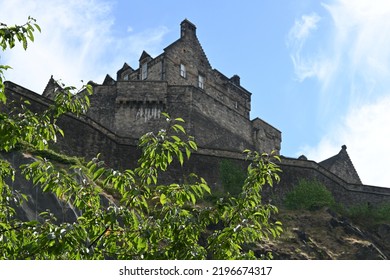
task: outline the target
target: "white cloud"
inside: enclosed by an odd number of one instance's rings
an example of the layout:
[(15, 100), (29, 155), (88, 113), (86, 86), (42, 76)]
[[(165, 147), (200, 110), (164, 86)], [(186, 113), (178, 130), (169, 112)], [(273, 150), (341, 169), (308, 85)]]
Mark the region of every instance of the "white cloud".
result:
[[(331, 47), (320, 57), (302, 52), (301, 56), (305, 55), (320, 64), (324, 63), (332, 65), (333, 70), (328, 73), (327, 79), (317, 79), (322, 83), (320, 104), (327, 103), (335, 105), (342, 100), (345, 112), (339, 112), (343, 117), (334, 117), (335, 122), (329, 125), (328, 133), (314, 147), (304, 147), (301, 152), (318, 162), (338, 153), (342, 144), (346, 144), (350, 155), (361, 178), (363, 183), (390, 187), (390, 174), (387, 170), (387, 160), (390, 156), (390, 147), (387, 143), (390, 139), (390, 77), (390, 33), (386, 32), (390, 27), (390, 6), (387, 1), (377, 1), (359, 0), (355, 1), (339, 0), (323, 6), (332, 18), (333, 30), (325, 43)], [(343, 100), (335, 92), (340, 92), (342, 88)], [(312, 63), (313, 68), (322, 68)]]
[(296, 20), (294, 25), (290, 31), (288, 36), (290, 41), (302, 45), (307, 38), (310, 34), (311, 32), (317, 28), (317, 24), (320, 20), (321, 18), (315, 13), (313, 13), (309, 15), (304, 15), (298, 20)]
[(330, 132), (324, 136), (318, 145), (314, 147), (306, 147), (301, 150), (301, 154), (305, 154), (308, 158), (318, 162), (326, 159), (338, 153), (342, 145), (346, 144), (348, 148), (347, 150), (363, 183), (368, 184), (390, 187), (390, 175), (387, 171), (388, 167), (388, 159), (390, 155), (389, 141), (390, 137), (390, 95), (379, 98), (379, 99), (373, 103), (361, 106), (351, 109), (342, 121), (334, 126)]
[[(147, 50), (152, 56), (161, 44), (163, 36), (169, 31), (164, 27), (160, 27), (140, 33), (133, 32), (122, 37), (115, 37), (113, 31), (115, 19), (112, 13), (112, 2), (108, 0), (58, 0), (41, 2), (37, 1), (13, 0), (15, 1), (0, 0), (0, 19), (9, 24), (20, 24), (26, 21), (29, 15), (35, 18), (42, 29), (42, 34), (35, 33), (35, 42), (30, 44), (26, 52), (19, 48), (15, 48), (3, 54), (1, 63), (11, 65), (14, 69), (7, 71), (6, 78), (35, 91), (41, 93), (51, 75), (70, 85), (79, 85), (80, 80), (101, 82), (107, 72), (115, 77), (116, 72), (125, 62), (136, 63), (143, 50)], [(138, 65), (132, 65), (135, 69)]]
[(334, 45), (333, 52), (338, 53), (338, 57), (343, 57), (344, 72), (349, 73), (342, 75), (340, 79), (349, 79), (351, 83), (350, 99), (354, 99), (358, 98), (360, 102), (371, 97), (372, 93), (378, 89), (372, 86), (385, 84), (387, 89), (390, 85), (388, 78), (390, 71), (390, 51), (388, 47), (390, 44), (390, 34), (385, 31), (390, 29), (390, 6), (387, 1), (374, 1), (362, 0), (352, 1), (340, 0), (333, 4), (324, 6), (331, 16), (334, 24), (333, 45)]
[(317, 29), (317, 25), (321, 18), (315, 13), (308, 15), (304, 15), (299, 19), (295, 21), (294, 26), (290, 29), (287, 40), (287, 44), (291, 52), (290, 56), (292, 60), (297, 78), (301, 82), (308, 78), (321, 75), (322, 70), (319, 64), (314, 60), (303, 57), (302, 54), (303, 48), (308, 38), (310, 37), (311, 33)]

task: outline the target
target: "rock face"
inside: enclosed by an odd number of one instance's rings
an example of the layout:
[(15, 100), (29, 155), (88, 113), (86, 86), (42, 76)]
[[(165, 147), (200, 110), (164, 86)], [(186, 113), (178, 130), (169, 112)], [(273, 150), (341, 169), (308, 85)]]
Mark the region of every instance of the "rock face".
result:
[(275, 259), (291, 260), (295, 259), (336, 260), (385, 260), (390, 258), (390, 245), (389, 241), (390, 229), (390, 225), (381, 225), (368, 229), (364, 229), (353, 224), (348, 220), (328, 209), (323, 209), (312, 212), (306, 211), (294, 211), (282, 210), (278, 218), (283, 224), (284, 232), (280, 238), (271, 242), (258, 251), (258, 253), (264, 253), (271, 250)]
[(17, 212), (18, 218), (24, 221), (31, 220), (40, 220), (39, 213), (49, 211), (55, 215), (58, 223), (65, 222), (71, 222), (76, 220), (78, 214), (76, 209), (71, 204), (60, 201), (53, 193), (43, 193), (39, 187), (35, 186), (30, 182), (25, 179), (23, 175), (18, 171), (18, 167), (23, 164), (29, 164), (32, 160), (31, 155), (17, 151), (13, 152), (0, 154), (0, 158), (7, 160), (12, 163), (13, 166), (16, 170), (15, 180), (13, 182), (9, 182), (13, 189), (28, 196), (28, 201), (24, 203), (21, 208), (17, 208)]

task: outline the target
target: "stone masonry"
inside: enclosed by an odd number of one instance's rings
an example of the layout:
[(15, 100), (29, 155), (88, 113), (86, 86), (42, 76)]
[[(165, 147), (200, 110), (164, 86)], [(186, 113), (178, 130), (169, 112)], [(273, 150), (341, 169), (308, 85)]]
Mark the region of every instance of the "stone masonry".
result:
[[(161, 113), (166, 111), (173, 117), (181, 117), (186, 121), (185, 125), (189, 134), (194, 136), (199, 148), (182, 167), (177, 164), (172, 165), (173, 170), (168, 176), (177, 181), (185, 174), (194, 172), (205, 178), (211, 187), (218, 187), (220, 183), (220, 165), (223, 160), (229, 160), (244, 170), (248, 163), (243, 157), (242, 150), (252, 149), (262, 152), (281, 151), (281, 132), (260, 118), (248, 119), (251, 108), (251, 93), (242, 86), (238, 74), (229, 78), (211, 66), (196, 35), (196, 26), (186, 19), (180, 26), (180, 38), (165, 48), (163, 53), (153, 59), (146, 51), (141, 54), (138, 67), (134, 69), (126, 63), (118, 70), (116, 79), (107, 75), (102, 84), (92, 83), (95, 92), (91, 97), (91, 106), (87, 115), (78, 118), (72, 115), (64, 115), (57, 124), (65, 131), (65, 138), (59, 138), (59, 142), (53, 148), (70, 155), (83, 156), (88, 160), (100, 153), (102, 158), (108, 165), (118, 169), (133, 168), (136, 163), (140, 153), (137, 145), (139, 137), (150, 131), (157, 131), (166, 125)], [(390, 202), (390, 188), (363, 185), (344, 145), (338, 154), (319, 163), (307, 159), (303, 156), (296, 159), (281, 156), (282, 160), (279, 164), (282, 170), (280, 183), (264, 195), (280, 199), (302, 178), (320, 181), (332, 192), (338, 202), (348, 205), (360, 203), (375, 203)], [(32, 110), (39, 111), (50, 105), (55, 89), (60, 86), (51, 77), (42, 95), (36, 93), (9, 81), (5, 82), (5, 91), (10, 105), (15, 106), (23, 100), (30, 101)], [(6, 106), (0, 104), (0, 110), (8, 110)]]
[[(161, 112), (166, 112), (173, 117), (182, 117), (186, 122), (186, 128), (189, 134), (194, 136), (200, 148), (228, 151), (241, 152), (245, 149), (256, 149), (262, 152), (280, 151), (281, 145), (281, 132), (261, 119), (257, 118), (250, 120), (249, 115), (251, 108), (251, 93), (241, 86), (239, 76), (227, 77), (217, 70), (212, 68), (206, 55), (196, 35), (196, 26), (185, 19), (181, 24), (180, 38), (165, 48), (163, 53), (153, 59), (145, 50), (140, 56), (138, 68), (134, 69), (126, 63), (117, 73), (116, 80), (108, 75), (102, 84), (94, 84), (94, 94), (91, 98), (91, 107), (88, 116), (120, 136), (129, 137), (137, 139), (145, 133), (159, 129), (162, 125)], [(51, 97), (54, 80), (49, 83), (43, 95)]]

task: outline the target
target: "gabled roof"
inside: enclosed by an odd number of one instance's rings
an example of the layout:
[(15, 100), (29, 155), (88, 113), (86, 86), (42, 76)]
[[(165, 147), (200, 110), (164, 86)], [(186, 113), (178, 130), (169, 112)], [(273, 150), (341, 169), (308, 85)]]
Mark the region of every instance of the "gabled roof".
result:
[(141, 61), (147, 58), (153, 58), (144, 50), (142, 53), (140, 58), (139, 61)]
[(53, 78), (53, 75), (51, 75), (51, 77), (48, 82), (42, 94), (44, 96), (49, 98), (53, 98), (55, 93), (57, 89), (62, 89), (61, 85)]
[(119, 74), (128, 69), (131, 69), (133, 71), (135, 70), (126, 63), (125, 62), (121, 69), (120, 68), (117, 72), (117, 74)]
[(344, 180), (349, 183), (358, 184), (362, 184), (361, 180), (348, 154), (346, 145), (342, 145), (340, 152), (336, 155), (325, 160), (318, 164), (327, 169)]
[(180, 23), (181, 29), (181, 37), (166, 47), (164, 49), (165, 52), (176, 45), (187, 40), (191, 40), (192, 43), (196, 43), (195, 44), (191, 46), (195, 48), (197, 47), (199, 48), (202, 55), (206, 63), (208, 68), (212, 69), (211, 65), (205, 52), (199, 40), (196, 35), (196, 26), (187, 19), (185, 19)]
[(116, 82), (115, 81), (111, 76), (107, 74), (103, 82), (103, 85), (112, 85)]

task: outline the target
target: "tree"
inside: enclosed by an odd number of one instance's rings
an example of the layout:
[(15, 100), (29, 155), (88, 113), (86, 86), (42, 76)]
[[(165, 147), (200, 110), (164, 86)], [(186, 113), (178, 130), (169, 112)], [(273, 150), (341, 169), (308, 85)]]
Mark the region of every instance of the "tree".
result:
[[(18, 108), (14, 106), (6, 113), (0, 113), (0, 153), (28, 149), (35, 152), (34, 161), (14, 168), (9, 161), (0, 158), (0, 258), (5, 259), (208, 259), (253, 259), (257, 257), (266, 258), (270, 255), (256, 256), (250, 246), (263, 241), (270, 236), (277, 237), (282, 231), (281, 222), (271, 222), (271, 215), (277, 212), (277, 207), (261, 202), (261, 190), (264, 185), (270, 185), (279, 180), (279, 168), (274, 162), (277, 156), (245, 150), (249, 164), (245, 181), (240, 194), (234, 197), (225, 197), (214, 204), (203, 198), (212, 192), (203, 178), (192, 173), (183, 183), (160, 184), (160, 175), (167, 171), (173, 160), (183, 164), (197, 148), (193, 138), (187, 134), (183, 126), (184, 120), (164, 114), (168, 127), (157, 132), (151, 132), (141, 137), (139, 143), (142, 153), (136, 169), (121, 171), (110, 168), (97, 157), (86, 163), (84, 159), (72, 159), (59, 164), (51, 155), (50, 147), (63, 132), (57, 124), (58, 118), (67, 113), (79, 115), (85, 113), (89, 105), (88, 95), (92, 93), (92, 88), (88, 85), (79, 90), (64, 86), (57, 92), (52, 105), (42, 112), (32, 112), (27, 102)], [(30, 181), (45, 192), (51, 192), (60, 200), (70, 203), (82, 213), (75, 222), (58, 223), (55, 216), (49, 212), (40, 213), (40, 220), (22, 221), (16, 217), (16, 208), (26, 201), (26, 197), (10, 186), (17, 168)], [(0, 35), (2, 49), (13, 48), (17, 39), (26, 50), (28, 40), (33, 41), (33, 29), (41, 30), (33, 18), (29, 18), (25, 25), (10, 27), (1, 23)], [(0, 101), (7, 105), (3, 81), (3, 72), (1, 72)], [(102, 194), (109, 192), (115, 197), (106, 206), (102, 204)], [(6, 70), (9, 66), (1, 66), (1, 71)]]

